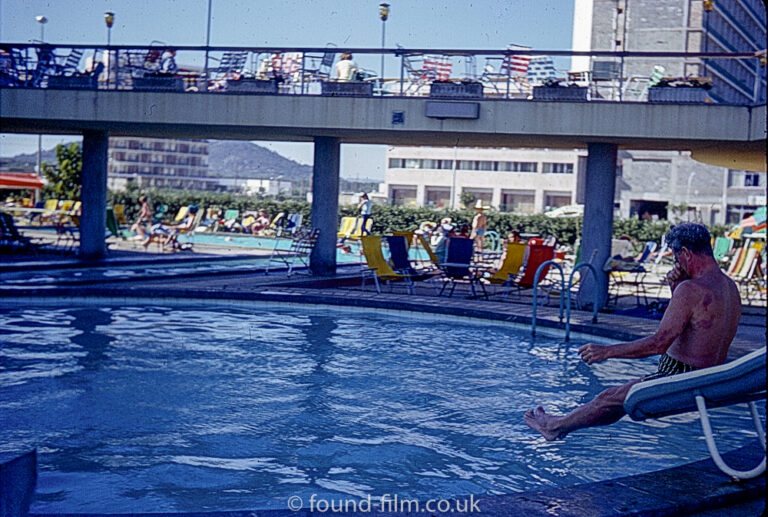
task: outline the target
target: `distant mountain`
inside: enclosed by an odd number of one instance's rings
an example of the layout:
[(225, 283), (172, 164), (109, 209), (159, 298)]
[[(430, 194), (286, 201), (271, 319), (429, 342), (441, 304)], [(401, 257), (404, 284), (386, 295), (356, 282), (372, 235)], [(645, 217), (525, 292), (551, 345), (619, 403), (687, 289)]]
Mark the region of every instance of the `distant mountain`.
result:
[(253, 143), (245, 141), (215, 141), (210, 141), (209, 150), (209, 166), (208, 175), (212, 177), (231, 177), (259, 179), (281, 176), (286, 180), (291, 181), (309, 180), (313, 167), (300, 164), (277, 153)]
[[(0, 167), (10, 169), (19, 169), (27, 171), (34, 171), (37, 166), (37, 152), (32, 153), (22, 154), (11, 157), (0, 157)], [(41, 161), (43, 162), (56, 163), (55, 148), (47, 150), (43, 149), (41, 155)]]
[[(233, 177), (255, 179), (267, 179), (279, 176), (286, 180), (296, 182), (309, 181), (313, 167), (296, 162), (268, 149), (247, 141), (231, 141), (211, 140), (209, 146), (209, 159), (208, 176), (213, 177)], [(37, 164), (37, 152), (8, 157), (0, 157), (0, 167), (33, 171)], [(356, 180), (342, 179), (341, 190), (367, 191), (374, 190), (379, 181), (366, 178)], [(42, 161), (56, 163), (55, 148), (42, 150)]]

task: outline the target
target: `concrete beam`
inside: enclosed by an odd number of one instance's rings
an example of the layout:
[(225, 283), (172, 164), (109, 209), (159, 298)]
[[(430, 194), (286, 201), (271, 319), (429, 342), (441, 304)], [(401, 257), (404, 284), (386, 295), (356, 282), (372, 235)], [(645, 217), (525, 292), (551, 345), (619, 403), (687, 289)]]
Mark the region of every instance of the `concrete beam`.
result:
[(106, 253), (105, 233), (106, 229), (107, 174), (108, 152), (108, 133), (103, 131), (84, 131), (83, 136), (83, 165), (81, 183), (82, 216), (80, 222), (80, 258), (87, 260), (97, 260), (105, 257)]
[(314, 141), (314, 162), (312, 180), (312, 192), (311, 221), (312, 227), (320, 230), (318, 239), (310, 257), (310, 269), (314, 275), (325, 276), (333, 276), (336, 271), (336, 234), (339, 220), (338, 213), (338, 202), (340, 179), (340, 143), (338, 138), (318, 137)]
[[(684, 150), (716, 144), (763, 147), (764, 131), (760, 131), (760, 121), (765, 119), (765, 107), (730, 106), (706, 104), (696, 105), (650, 104), (642, 102), (549, 102), (491, 99), (478, 101), (479, 119), (438, 119), (425, 116), (428, 98), (387, 97), (350, 98), (309, 95), (244, 95), (115, 91), (77, 91), (15, 88), (2, 90), (0, 97), (0, 121), (5, 132), (79, 133), (85, 129), (107, 131), (115, 135), (297, 141), (312, 141), (317, 136), (339, 138), (341, 143), (383, 143), (403, 145), (437, 145), (448, 146), (585, 148), (589, 142), (613, 143), (624, 149), (663, 149)], [(394, 111), (404, 113), (404, 123), (392, 124)]]

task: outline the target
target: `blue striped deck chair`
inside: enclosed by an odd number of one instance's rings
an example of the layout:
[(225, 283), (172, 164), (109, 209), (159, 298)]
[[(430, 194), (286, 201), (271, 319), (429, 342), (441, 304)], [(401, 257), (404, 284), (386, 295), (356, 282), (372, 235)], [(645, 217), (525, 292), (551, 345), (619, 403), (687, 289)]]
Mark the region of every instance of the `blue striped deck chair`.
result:
[(766, 396), (766, 346), (734, 361), (722, 365), (667, 377), (660, 378), (638, 383), (631, 388), (626, 397), (623, 405), (626, 412), (633, 420), (642, 420), (667, 416), (698, 410), (708, 449), (717, 467), (728, 476), (737, 479), (750, 479), (758, 476), (765, 472), (766, 458), (755, 468), (745, 471), (735, 470), (726, 464), (719, 453), (714, 440), (712, 428), (707, 410), (742, 403), (748, 403), (760, 443), (765, 451), (765, 433), (758, 415), (754, 400), (764, 400)]
[(474, 252), (474, 241), (470, 238), (448, 238), (446, 258), (446, 262), (439, 264), (447, 280), (437, 294), (441, 296), (450, 282), (451, 288), (448, 295), (451, 297), (458, 282), (467, 282), (469, 285), (471, 296), (476, 297), (477, 295), (476, 284), (479, 284), (485, 297), (487, 297), (487, 293), (483, 284), (476, 275), (471, 263)]

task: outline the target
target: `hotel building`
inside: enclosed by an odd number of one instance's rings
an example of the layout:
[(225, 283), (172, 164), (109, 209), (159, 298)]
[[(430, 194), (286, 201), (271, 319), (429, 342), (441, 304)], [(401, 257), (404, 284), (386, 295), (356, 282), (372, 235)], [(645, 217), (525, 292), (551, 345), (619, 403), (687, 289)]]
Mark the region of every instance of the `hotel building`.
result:
[(108, 181), (108, 188), (117, 190), (124, 189), (128, 182), (133, 182), (143, 188), (172, 188), (202, 190), (220, 190), (218, 178), (207, 178), (208, 164), (208, 142), (204, 140), (123, 137), (111, 137), (109, 142)]

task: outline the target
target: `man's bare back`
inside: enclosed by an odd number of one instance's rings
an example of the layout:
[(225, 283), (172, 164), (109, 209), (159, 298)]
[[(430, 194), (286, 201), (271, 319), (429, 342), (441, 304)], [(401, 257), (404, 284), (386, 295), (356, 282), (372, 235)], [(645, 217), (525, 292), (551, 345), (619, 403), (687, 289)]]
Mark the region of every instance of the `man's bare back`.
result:
[(706, 271), (701, 277), (682, 281), (673, 294), (680, 298), (680, 306), (688, 313), (682, 314), (669, 314), (669, 317), (685, 317), (687, 324), (680, 335), (673, 341), (666, 353), (671, 357), (696, 368), (702, 368), (722, 364), (726, 360), (728, 349), (736, 333), (741, 312), (741, 304), (738, 289), (733, 281), (717, 268)]

